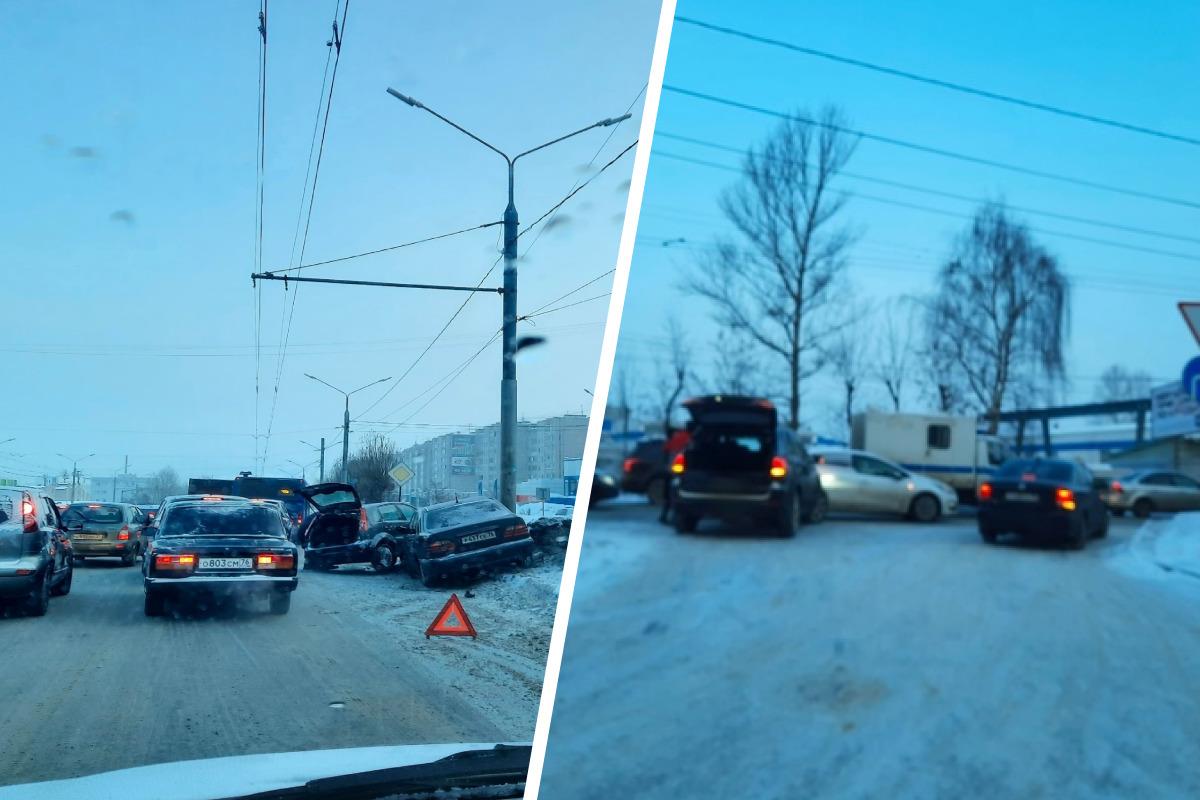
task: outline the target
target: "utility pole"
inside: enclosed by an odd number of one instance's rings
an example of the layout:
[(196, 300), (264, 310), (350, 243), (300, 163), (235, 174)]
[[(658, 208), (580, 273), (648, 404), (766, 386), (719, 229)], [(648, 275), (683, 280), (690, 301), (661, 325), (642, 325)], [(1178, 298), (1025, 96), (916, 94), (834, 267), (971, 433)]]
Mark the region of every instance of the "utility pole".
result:
[[(343, 390), (315, 376), (305, 373), (305, 376), (326, 386), (342, 394), (345, 399), (345, 406), (343, 428), (343, 450), (341, 470), (341, 482), (348, 482), (349, 432), (350, 417), (349, 412), (349, 399), (351, 395), (370, 387), (389, 380), (389, 376), (367, 384), (349, 392)], [(253, 276), (256, 278), (260, 277), (267, 278), (266, 274)], [(322, 439), (322, 446), (325, 440)]]
[(319, 482), (323, 483), (325, 478), (325, 456), (326, 442), (325, 437), (320, 437), (320, 446), (301, 440), (301, 443), (319, 452)]
[(76, 500), (76, 493), (78, 482), (79, 473), (78, 468), (78, 463), (88, 458), (94, 457), (95, 453), (79, 458), (73, 459), (62, 454), (57, 454), (59, 457), (72, 462), (72, 470), (71, 474), (72, 478), (70, 497), (70, 501), (73, 502)]

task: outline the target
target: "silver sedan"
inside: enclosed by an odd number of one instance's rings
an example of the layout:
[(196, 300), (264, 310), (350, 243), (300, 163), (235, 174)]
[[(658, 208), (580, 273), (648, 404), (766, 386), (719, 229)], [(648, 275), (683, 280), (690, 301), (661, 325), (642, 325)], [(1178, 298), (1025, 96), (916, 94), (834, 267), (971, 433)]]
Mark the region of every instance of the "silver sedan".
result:
[(954, 513), (958, 505), (957, 495), (951, 487), (940, 481), (912, 473), (892, 462), (865, 451), (842, 448), (812, 448), (810, 452), (816, 462), (822, 486), (828, 497), (830, 511), (841, 511), (906, 516), (921, 522), (932, 522), (944, 515)]

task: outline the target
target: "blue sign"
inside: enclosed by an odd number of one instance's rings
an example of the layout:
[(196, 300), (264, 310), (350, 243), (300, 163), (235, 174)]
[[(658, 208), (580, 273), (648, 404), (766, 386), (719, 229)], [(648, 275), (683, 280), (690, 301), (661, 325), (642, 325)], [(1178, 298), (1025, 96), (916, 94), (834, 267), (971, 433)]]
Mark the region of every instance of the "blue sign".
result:
[(1200, 355), (1190, 360), (1185, 366), (1182, 375), (1182, 382), (1184, 390), (1193, 400), (1200, 402)]

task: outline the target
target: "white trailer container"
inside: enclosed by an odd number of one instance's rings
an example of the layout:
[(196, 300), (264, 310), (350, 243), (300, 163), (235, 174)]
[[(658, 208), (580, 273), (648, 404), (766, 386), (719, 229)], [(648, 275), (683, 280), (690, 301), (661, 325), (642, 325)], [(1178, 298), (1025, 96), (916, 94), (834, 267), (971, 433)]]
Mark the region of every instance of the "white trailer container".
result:
[(913, 472), (935, 478), (949, 484), (965, 499), (973, 500), (978, 485), (986, 480), (1011, 455), (1011, 449), (1000, 437), (979, 433), (976, 417), (967, 416), (929, 415), (868, 411), (853, 416), (851, 447), (873, 452), (892, 460)]

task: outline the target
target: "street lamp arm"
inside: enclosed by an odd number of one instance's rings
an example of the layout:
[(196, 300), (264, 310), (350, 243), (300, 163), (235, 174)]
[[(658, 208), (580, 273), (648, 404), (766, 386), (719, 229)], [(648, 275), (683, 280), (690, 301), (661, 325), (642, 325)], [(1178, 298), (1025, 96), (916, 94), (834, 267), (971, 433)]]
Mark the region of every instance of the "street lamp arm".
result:
[(352, 395), (358, 392), (370, 387), (386, 381), (390, 379), (390, 376), (369, 383), (354, 390), (348, 393), (347, 392), (347, 396)]
[(347, 393), (335, 386), (317, 377), (307, 373), (305, 373), (305, 377), (307, 377), (324, 385), (344, 395), (348, 394)]
[(405, 95), (389, 87), (386, 91), (391, 95), (411, 106), (426, 111), (462, 133), (486, 147), (502, 157), (511, 165), (515, 159), (510, 159), (507, 154), (473, 133), (413, 98)]
[(617, 118), (607, 118), (552, 140), (520, 153), (511, 159), (512, 164), (522, 157), (546, 148), (550, 146), (583, 133), (599, 127), (606, 127), (617, 124), (631, 117), (629, 113)]

